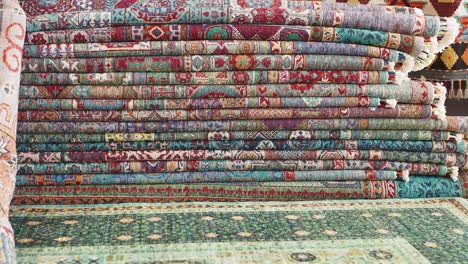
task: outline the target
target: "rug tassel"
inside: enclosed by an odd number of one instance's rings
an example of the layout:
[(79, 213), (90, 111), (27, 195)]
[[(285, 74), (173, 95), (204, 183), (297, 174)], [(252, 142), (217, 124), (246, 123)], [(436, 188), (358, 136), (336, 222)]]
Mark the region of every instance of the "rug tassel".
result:
[(462, 142), (463, 140), (464, 142), (464, 134), (460, 133), (450, 132), (449, 135), (449, 140), (452, 139), (453, 139), (458, 143)]
[(450, 89), (448, 98), (451, 99), (455, 99), (455, 94), (453, 81), (451, 81), (450, 84)]
[(464, 99), (468, 99), (468, 81), (466, 81), (466, 85), (464, 91)]
[(408, 72), (414, 71), (415, 67), (415, 60), (412, 56), (408, 55), (407, 55), (403, 61), (402, 65), (400, 70), (405, 73), (410, 73)]
[(399, 179), (405, 182), (408, 182), (409, 180), (409, 172), (411, 171), (407, 170), (403, 170), (401, 171), (397, 171), (396, 174), (397, 179)]
[(409, 172), (411, 171), (407, 170), (403, 170), (400, 172), (396, 174), (400, 177), (401, 177), (402, 180), (406, 182), (410, 181), (409, 180)]
[[(396, 63), (394, 62), (386, 62), (384, 63), (388, 66), (384, 67), (386, 66), (383, 67), (387, 69), (387, 71), (396, 71)], [(399, 70), (402, 71), (401, 67)]]
[(445, 105), (446, 98), (447, 92), (447, 88), (442, 84), (444, 83), (434, 83), (433, 86), (434, 93), (434, 97), (433, 101), (435, 105), (441, 106)]
[(446, 111), (445, 106), (437, 106), (439, 107), (432, 106), (432, 116), (440, 120), (446, 117)]
[(382, 100), (382, 104), (383, 104), (385, 108), (395, 108), (397, 104), (397, 100), (393, 99), (384, 99)]
[(412, 13), (418, 16), (423, 16), (425, 15), (423, 11), (422, 10), (422, 9), (414, 7), (415, 8), (412, 8), (410, 9), (411, 13)]
[(451, 167), (447, 168), (450, 178), (455, 182), (459, 180), (459, 167)]
[(455, 97), (457, 99), (463, 99), (464, 95), (463, 97), (463, 89), (461, 88), (461, 84), (459, 87), (458, 85), (457, 94)]
[(393, 72), (394, 76), (394, 80), (390, 83), (398, 84), (396, 85), (401, 85), (401, 84), (404, 80), (405, 82), (410, 80), (408, 76), (405, 74), (401, 72)]

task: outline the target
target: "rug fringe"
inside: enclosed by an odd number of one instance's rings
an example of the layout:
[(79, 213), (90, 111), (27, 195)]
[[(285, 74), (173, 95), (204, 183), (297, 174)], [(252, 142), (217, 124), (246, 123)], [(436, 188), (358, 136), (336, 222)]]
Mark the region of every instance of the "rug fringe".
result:
[(453, 181), (458, 181), (459, 179), (459, 167), (453, 166), (455, 167), (449, 167), (447, 168), (448, 172), (448, 173), (450, 177)]
[(405, 59), (403, 61), (400, 69), (398, 69), (404, 73), (408, 73), (412, 71), (414, 71), (415, 67), (415, 60), (412, 56), (408, 55), (407, 55)]
[(437, 119), (440, 120), (446, 118), (446, 110), (445, 106), (432, 106), (432, 116)]
[[(396, 67), (396, 62), (388, 62), (384, 63), (387, 65), (387, 70), (390, 71), (396, 71), (397, 69), (396, 69), (395, 65)], [(402, 71), (401, 67), (400, 69), (398, 69), (400, 71)]]
[(398, 100), (392, 99), (380, 99), (380, 103), (383, 107), (388, 108), (395, 108), (398, 102), (396, 101)]
[(425, 15), (422, 9), (414, 7), (415, 8), (411, 8), (412, 11), (414, 12), (411, 12), (417, 16), (425, 16)]
[(453, 139), (458, 143), (462, 142), (463, 140), (464, 142), (464, 134), (460, 133), (450, 132), (449, 137), (449, 139)]
[[(424, 48), (416, 58), (414, 58), (415, 63), (412, 71), (418, 71), (423, 69), (431, 64), (435, 58), (435, 54), (432, 52), (430, 52), (430, 48), (430, 42), (426, 42), (425, 41), (425, 46), (427, 46), (427, 48)], [(429, 44), (426, 44), (427, 43), (429, 43)]]
[(409, 77), (404, 73), (399, 71), (395, 71), (397, 72), (393, 72), (394, 76), (393, 82), (392, 83), (399, 85), (401, 85), (403, 81), (404, 82), (410, 81)]
[(403, 181), (408, 182), (409, 180), (409, 175), (410, 171), (408, 170), (403, 170), (401, 174), (401, 176)]
[(439, 32), (437, 37), (437, 41), (438, 43), (436, 52), (441, 52), (451, 44), (453, 43), (458, 35), (459, 31), (459, 26), (455, 18), (451, 17), (441, 17), (440, 20), (440, 25)]
[(447, 92), (447, 88), (442, 84), (444, 83), (430, 83), (433, 85), (433, 89), (434, 95), (433, 103), (438, 106), (442, 106), (445, 105)]

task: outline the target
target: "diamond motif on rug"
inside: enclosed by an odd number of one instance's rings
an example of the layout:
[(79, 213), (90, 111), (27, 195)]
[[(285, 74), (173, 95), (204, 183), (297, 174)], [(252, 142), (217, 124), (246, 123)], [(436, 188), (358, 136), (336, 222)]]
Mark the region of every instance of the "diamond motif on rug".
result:
[(164, 30), (162, 30), (162, 29), (158, 27), (154, 27), (150, 32), (150, 34), (153, 38), (157, 40), (157, 39), (161, 38), (164, 34)]
[(464, 53), (461, 55), (461, 58), (466, 65), (468, 65), (468, 49), (465, 49)]
[(440, 58), (445, 65), (446, 65), (448, 69), (452, 69), (453, 65), (455, 64), (459, 57), (458, 56), (454, 49), (450, 46), (441, 54)]

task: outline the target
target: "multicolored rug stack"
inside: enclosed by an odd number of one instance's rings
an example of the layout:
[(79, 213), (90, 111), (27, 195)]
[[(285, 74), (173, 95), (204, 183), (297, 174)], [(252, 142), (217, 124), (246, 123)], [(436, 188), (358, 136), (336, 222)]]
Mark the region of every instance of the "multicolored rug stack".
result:
[[(24, 15), (15, 0), (0, 2), (9, 9), (1, 14), (0, 58), (0, 191), (0, 263), (137, 263), (155, 261), (162, 263), (301, 263), (306, 262), (391, 263), (461, 263), (467, 258), (463, 251), (467, 229), (467, 202), (462, 198), (448, 199), (439, 197), (468, 197), (468, 178), (463, 169), (468, 167), (467, 147), (468, 117), (446, 117), (444, 106), (447, 90), (439, 83), (409, 80), (407, 73), (424, 68), (457, 37), (457, 22), (452, 18), (424, 16), (420, 9), (293, 0), (20, 0), (28, 19), (24, 30)], [(15, 260), (12, 231), (7, 219), (10, 208), (19, 259)], [(18, 165), (13, 206), (8, 208), (13, 189), (16, 161)], [(364, 201), (356, 199), (429, 198), (435, 199)], [(289, 202), (291, 200), (348, 199), (344, 201)], [(196, 203), (156, 203), (171, 201), (200, 201)], [(21, 64), (22, 39), (26, 40)], [(213, 203), (209, 201), (236, 201), (232, 203)], [(21, 86), (18, 74), (22, 63)]]
[(339, 4), (304, 1), (189, 0), (175, 1), (35, 1), (20, 2), (28, 16), (20, 94), (17, 148), (19, 163), (14, 204), (54, 204), (182, 201), (358, 199), (466, 196), (465, 177), (459, 177), (459, 167), (467, 167), (467, 152), (463, 134), (468, 131), (468, 119), (444, 116), (445, 91), (443, 85), (407, 79), (407, 72), (428, 66), (434, 53), (444, 49), (458, 34), (455, 19), (425, 16), (416, 8)]

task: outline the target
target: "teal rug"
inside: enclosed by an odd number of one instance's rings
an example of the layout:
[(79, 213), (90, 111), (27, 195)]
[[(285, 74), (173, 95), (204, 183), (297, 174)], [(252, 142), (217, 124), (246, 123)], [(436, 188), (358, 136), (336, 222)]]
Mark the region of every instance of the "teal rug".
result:
[(468, 258), (466, 247), (468, 228), (468, 204), (464, 198), (449, 199), (417, 199), (411, 200), (349, 201), (241, 203), (189, 203), (53, 206), (15, 206), (11, 208), (11, 220), (15, 230), (18, 263), (465, 263)]

